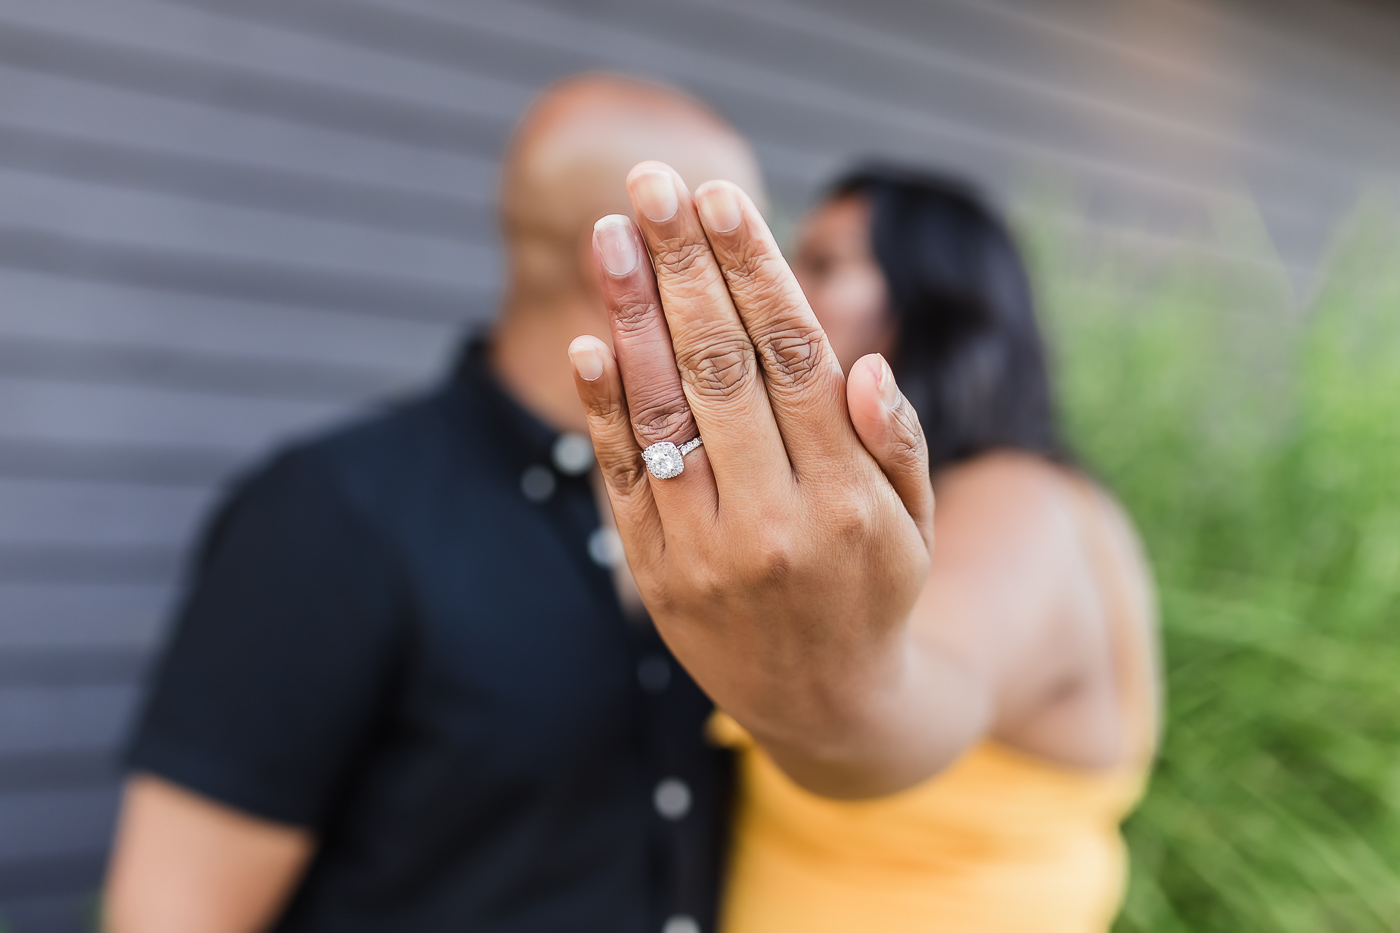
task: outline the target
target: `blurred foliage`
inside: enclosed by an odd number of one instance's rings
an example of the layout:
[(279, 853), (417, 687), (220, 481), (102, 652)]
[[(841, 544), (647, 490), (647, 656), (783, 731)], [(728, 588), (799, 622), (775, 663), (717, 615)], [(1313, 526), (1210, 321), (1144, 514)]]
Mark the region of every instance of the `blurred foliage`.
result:
[(1161, 597), (1167, 703), (1164, 744), (1147, 800), (1125, 827), (1134, 867), (1119, 933), (1400, 930), (1400, 534), (1400, 220), (1392, 202), (1374, 197), (1342, 227), (1308, 300), (1300, 302), (1258, 219), (1244, 209), (1221, 210), (1214, 252), (1172, 252), (1070, 230), (1040, 207), (1029, 212), (1022, 230), (1057, 358), (1062, 407), (1071, 438), (1089, 468), (1121, 497), (1137, 522), (1153, 562)]

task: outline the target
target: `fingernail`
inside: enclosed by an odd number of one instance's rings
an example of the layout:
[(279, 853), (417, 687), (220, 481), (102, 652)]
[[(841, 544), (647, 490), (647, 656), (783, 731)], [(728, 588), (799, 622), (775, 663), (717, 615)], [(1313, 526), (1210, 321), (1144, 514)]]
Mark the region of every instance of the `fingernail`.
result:
[(716, 184), (707, 188), (700, 193), (697, 200), (698, 209), (705, 226), (716, 233), (727, 233), (738, 227), (742, 219), (740, 205), (732, 189), (726, 184)]
[(893, 372), (884, 357), (880, 355), (879, 367), (877, 373), (877, 382), (882, 400), (887, 409), (896, 409), (900, 401), (900, 393)]
[(637, 176), (632, 183), (632, 191), (637, 207), (647, 218), (656, 223), (664, 222), (674, 217), (678, 209), (678, 197), (674, 180), (670, 174), (659, 171), (647, 171)]
[(607, 215), (595, 224), (594, 241), (603, 264), (611, 274), (618, 276), (629, 274), (636, 266), (639, 259), (637, 244), (628, 220), (620, 215)]
[(589, 342), (582, 345), (571, 345), (569, 349), (569, 356), (577, 374), (584, 380), (589, 382), (596, 381), (602, 374), (604, 367), (604, 361), (597, 347)]

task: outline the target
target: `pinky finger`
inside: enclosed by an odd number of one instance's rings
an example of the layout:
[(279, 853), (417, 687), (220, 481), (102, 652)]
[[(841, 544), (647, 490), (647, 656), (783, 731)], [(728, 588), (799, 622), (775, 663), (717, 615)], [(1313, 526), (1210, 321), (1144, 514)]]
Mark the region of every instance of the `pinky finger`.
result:
[(853, 424), (863, 444), (879, 465), (903, 502), (927, 544), (932, 545), (934, 504), (927, 442), (914, 407), (899, 390), (889, 365), (881, 354), (871, 354), (856, 362), (847, 381), (848, 410)]
[(611, 349), (601, 340), (592, 336), (580, 336), (571, 343), (569, 352), (577, 390), (584, 407), (596, 456), (613, 510), (619, 534), (634, 572), (659, 559), (664, 550), (664, 532), (648, 478), (648, 473), (632, 428), (617, 362)]

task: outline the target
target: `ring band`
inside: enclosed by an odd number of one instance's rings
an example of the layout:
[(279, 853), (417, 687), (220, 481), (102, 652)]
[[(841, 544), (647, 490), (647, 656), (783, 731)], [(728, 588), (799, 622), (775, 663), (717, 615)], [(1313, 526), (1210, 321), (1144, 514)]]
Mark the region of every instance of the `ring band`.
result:
[(668, 479), (681, 475), (684, 470), (684, 456), (703, 444), (702, 438), (698, 436), (688, 442), (679, 446), (671, 442), (659, 442), (651, 445), (643, 450), (642, 455), (651, 474), (659, 479)]

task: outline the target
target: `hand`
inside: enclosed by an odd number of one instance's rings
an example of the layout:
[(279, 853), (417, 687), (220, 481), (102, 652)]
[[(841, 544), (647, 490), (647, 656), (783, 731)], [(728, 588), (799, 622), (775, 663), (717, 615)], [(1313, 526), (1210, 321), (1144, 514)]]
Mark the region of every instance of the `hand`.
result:
[[(879, 354), (858, 360), (848, 380), (759, 211), (742, 191), (728, 182), (708, 182), (693, 196), (669, 166), (650, 161), (633, 168), (627, 183), (639, 226), (619, 215), (604, 217), (595, 227), (594, 248), (617, 355), (595, 337), (579, 337), (569, 349), (600, 465), (630, 566), (655, 624), (674, 652), (713, 699), (751, 732), (792, 776), (814, 788), (842, 793), (858, 783), (862, 761), (881, 744), (882, 709), (898, 697), (909, 659), (909, 613), (927, 578), (933, 509), (926, 445), (916, 415)], [(641, 449), (663, 440), (682, 445), (699, 434), (705, 444), (685, 457), (684, 473), (666, 480), (648, 474)]]

